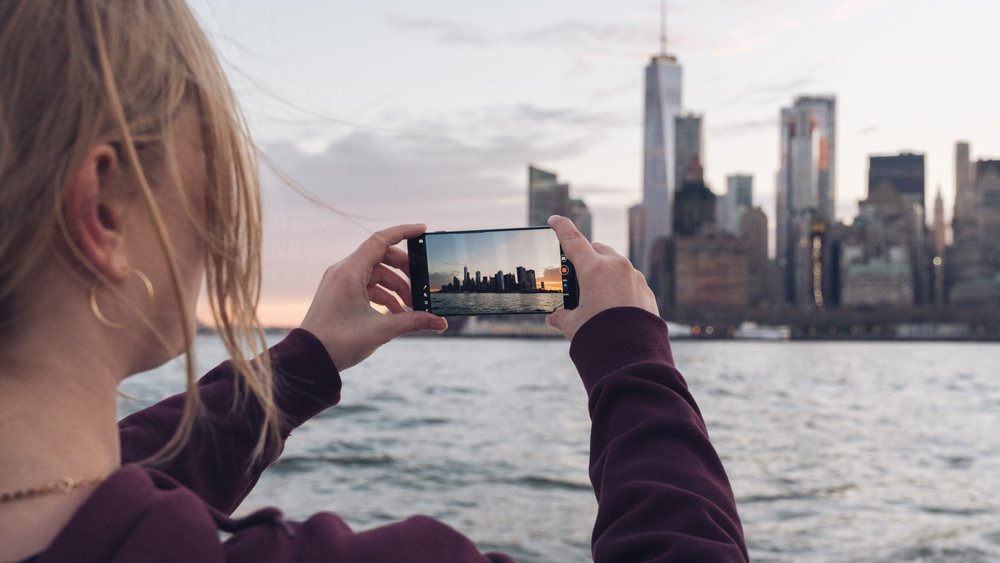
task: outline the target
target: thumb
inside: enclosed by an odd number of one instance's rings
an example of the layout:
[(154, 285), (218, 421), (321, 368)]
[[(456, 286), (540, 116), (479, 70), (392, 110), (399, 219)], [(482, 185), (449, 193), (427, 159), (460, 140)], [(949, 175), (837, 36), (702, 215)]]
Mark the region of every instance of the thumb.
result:
[(432, 330), (440, 333), (445, 331), (448, 327), (447, 319), (425, 312), (404, 312), (387, 316), (391, 333), (393, 338), (407, 334), (427, 330)]

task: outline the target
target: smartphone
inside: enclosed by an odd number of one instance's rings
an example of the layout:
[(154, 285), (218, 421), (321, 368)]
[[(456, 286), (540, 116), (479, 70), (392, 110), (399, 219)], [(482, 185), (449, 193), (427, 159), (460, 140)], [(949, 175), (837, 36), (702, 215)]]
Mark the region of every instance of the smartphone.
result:
[(521, 228), (446, 232), (431, 232), (408, 240), (409, 264), (414, 309), (444, 316), (550, 313), (560, 308), (573, 309), (578, 305), (579, 291), (574, 268), (565, 255), (554, 232), (548, 227)]

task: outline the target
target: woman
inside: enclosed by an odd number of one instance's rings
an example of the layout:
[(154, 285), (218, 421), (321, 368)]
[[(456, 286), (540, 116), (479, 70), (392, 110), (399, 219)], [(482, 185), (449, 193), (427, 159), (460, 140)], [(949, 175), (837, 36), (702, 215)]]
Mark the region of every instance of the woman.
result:
[[(445, 319), (409, 310), (406, 254), (394, 245), (423, 232), (423, 225), (402, 225), (379, 232), (327, 272), (301, 326), (266, 354), (255, 314), (260, 268), (260, 205), (253, 153), (223, 74), (205, 36), (182, 0), (5, 0), (0, 5), (0, 336), (0, 560), (50, 561), (464, 561), (509, 561), (501, 554), (481, 555), (468, 538), (424, 516), (357, 534), (335, 515), (321, 512), (304, 522), (285, 521), (277, 509), (265, 509), (240, 520), (229, 517), (266, 467), (277, 458), (291, 430), (338, 401), (342, 374), (396, 335), (447, 328)], [(580, 308), (551, 315), (547, 321), (565, 334), (589, 395), (593, 422), (591, 475), (599, 503), (593, 554), (598, 561), (681, 560), (743, 560), (747, 554), (730, 486), (695, 405), (670, 357), (665, 328), (642, 276), (606, 245), (588, 243), (566, 218), (553, 218), (550, 223), (577, 268), (581, 287)], [(116, 388), (123, 379), (180, 355), (187, 355), (188, 391), (116, 423)], [(232, 358), (195, 383), (192, 356), (194, 305), (204, 278), (216, 326)], [(385, 305), (391, 314), (375, 313), (369, 302)]]

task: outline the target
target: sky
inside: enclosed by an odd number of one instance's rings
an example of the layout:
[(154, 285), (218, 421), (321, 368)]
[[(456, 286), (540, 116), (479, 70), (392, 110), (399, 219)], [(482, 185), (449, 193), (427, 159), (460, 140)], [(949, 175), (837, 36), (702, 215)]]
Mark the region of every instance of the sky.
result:
[[(528, 163), (556, 172), (592, 208), (595, 238), (626, 253), (626, 208), (640, 199), (643, 69), (659, 48), (660, 3), (656, 0), (510, 0), (503, 2), (440, 0), (436, 2), (293, 0), (191, 0), (191, 4), (215, 44), (265, 159), (263, 186), (265, 203), (264, 294), (260, 314), (267, 324), (295, 325), (301, 318), (325, 267), (343, 258), (373, 231), (400, 222), (426, 222), (432, 231), (511, 227), (525, 224)], [(716, 193), (724, 192), (727, 174), (752, 173), (755, 199), (773, 221), (774, 180), (778, 167), (778, 114), (798, 95), (835, 95), (837, 99), (836, 185), (838, 218), (850, 223), (866, 190), (867, 155), (913, 151), (926, 153), (928, 197), (941, 185), (950, 215), (954, 186), (954, 143), (969, 140), (974, 158), (1000, 157), (1000, 77), (993, 67), (1000, 57), (994, 26), (1000, 19), (1000, 1), (970, 0), (671, 0), (668, 4), (668, 49), (684, 67), (683, 106), (704, 116), (705, 178)], [(326, 203), (325, 207), (309, 202), (288, 185), (288, 179)]]
[(472, 233), (464, 234), (441, 234), (429, 236), (425, 239), (428, 259), (428, 271), (432, 290), (439, 290), (442, 285), (452, 282), (454, 277), (464, 280), (464, 268), (468, 268), (471, 278), (475, 279), (477, 270), (485, 276), (495, 276), (498, 270), (506, 274), (516, 274), (517, 267), (535, 271), (536, 282), (547, 284), (549, 288), (557, 288), (561, 282), (559, 243), (552, 230), (528, 230)]

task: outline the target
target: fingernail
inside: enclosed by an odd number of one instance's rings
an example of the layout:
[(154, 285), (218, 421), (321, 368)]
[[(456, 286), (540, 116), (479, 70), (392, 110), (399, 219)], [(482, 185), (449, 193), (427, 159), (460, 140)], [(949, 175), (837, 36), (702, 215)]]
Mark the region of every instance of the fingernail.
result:
[(553, 327), (553, 325), (549, 316), (546, 316), (544, 320), (545, 324), (550, 327)]
[(551, 223), (552, 221), (562, 217), (559, 215), (552, 215), (548, 218), (547, 223)]

